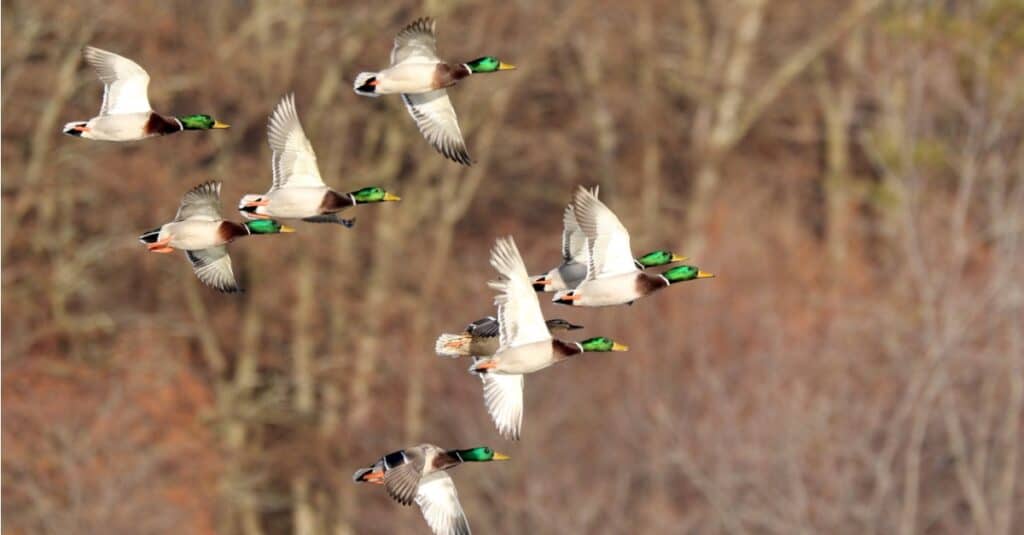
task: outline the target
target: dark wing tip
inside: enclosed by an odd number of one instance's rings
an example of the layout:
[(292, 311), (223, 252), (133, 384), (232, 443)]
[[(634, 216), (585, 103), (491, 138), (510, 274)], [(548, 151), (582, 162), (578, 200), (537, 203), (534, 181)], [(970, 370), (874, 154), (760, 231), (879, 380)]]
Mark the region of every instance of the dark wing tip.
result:
[(219, 197), (221, 185), (221, 182), (217, 180), (209, 180), (192, 188), (188, 193), (212, 194), (213, 195)]
[(438, 151), (447, 158), (457, 163), (467, 166), (472, 166), (473, 162), (465, 146), (460, 144), (443, 144), (435, 147)]
[(435, 33), (436, 21), (431, 17), (420, 17), (408, 24), (398, 32), (398, 36), (401, 37), (414, 34), (423, 33), (427, 33), (432, 35)]

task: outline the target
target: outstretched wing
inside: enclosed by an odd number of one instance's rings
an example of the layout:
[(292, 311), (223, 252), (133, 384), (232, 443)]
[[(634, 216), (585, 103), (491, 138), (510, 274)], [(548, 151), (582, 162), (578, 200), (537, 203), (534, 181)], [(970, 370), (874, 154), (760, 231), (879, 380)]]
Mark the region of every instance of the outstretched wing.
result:
[(225, 245), (199, 250), (187, 250), (186, 255), (191, 263), (195, 274), (199, 280), (208, 286), (224, 293), (233, 293), (242, 291), (235, 279), (230, 258)]
[(414, 94), (402, 94), (403, 101), (406, 105), (408, 111), (415, 121), (419, 130), (425, 139), (438, 151), (446, 157), (464, 165), (471, 165), (472, 161), (467, 150), (454, 108), (444, 88), (424, 93)]
[(268, 139), (272, 152), (273, 183), (271, 191), (285, 187), (325, 187), (319, 171), (314, 150), (305, 134), (297, 112), (293, 93), (283, 97), (268, 121)]
[(83, 57), (95, 70), (99, 78), (105, 85), (104, 96), (100, 111), (100, 116), (107, 115), (142, 113), (150, 112), (151, 108), (148, 98), (148, 86), (150, 79), (148, 73), (135, 62), (117, 54), (87, 45), (83, 50)]
[(562, 255), (563, 263), (576, 262), (584, 265), (586, 261), (586, 237), (582, 231), (577, 221), (573, 204), (570, 203), (565, 210), (563, 216)]
[(403, 505), (410, 505), (414, 502), (422, 476), (425, 459), (420, 447), (404, 449), (406, 462), (398, 466), (391, 467), (385, 471), (384, 482), (387, 491), (390, 496)]
[(440, 61), (436, 52), (435, 20), (428, 18), (421, 18), (414, 21), (401, 30), (396, 36), (391, 56), (391, 66), (406, 61), (421, 62), (435, 62)]
[(183, 221), (187, 219), (214, 221), (222, 219), (219, 210), (219, 197), (221, 185), (220, 181), (208, 181), (195, 187), (184, 195), (176, 215), (174, 221)]
[(420, 508), (427, 523), (435, 535), (470, 535), (471, 531), (458, 497), (454, 482), (446, 472), (441, 471), (425, 476), (419, 486), (415, 501)]
[(629, 233), (618, 218), (597, 196), (597, 189), (590, 190), (580, 187), (575, 198), (575, 209), (576, 219), (587, 240), (588, 252), (588, 279), (618, 275), (637, 271), (631, 250)]
[(486, 373), (481, 375), (485, 405), (500, 434), (507, 439), (519, 440), (523, 414), (523, 394), (524, 380), (523, 375), (511, 374)]
[(495, 298), (494, 302), (498, 309), (498, 321), (500, 325), (500, 349), (504, 349), (551, 339), (536, 295), (522, 259), (513, 239), (508, 237), (498, 239), (491, 253), (490, 263), (500, 274), (500, 280), (488, 282), (490, 287), (501, 292)]

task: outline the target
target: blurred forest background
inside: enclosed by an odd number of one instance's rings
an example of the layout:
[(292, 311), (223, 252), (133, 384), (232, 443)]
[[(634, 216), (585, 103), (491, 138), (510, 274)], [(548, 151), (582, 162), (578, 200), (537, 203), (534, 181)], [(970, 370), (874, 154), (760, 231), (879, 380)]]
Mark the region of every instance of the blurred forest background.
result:
[[(487, 444), (514, 457), (510, 463), (462, 466), (453, 474), (471, 524), (478, 533), (858, 533), (1020, 533), (1024, 524), (1024, 3), (1012, 0), (643, 0), (288, 2), (249, 0), (202, 2), (4, 0), (2, 23), (3, 304), (2, 349), (3, 532), (13, 534), (130, 533), (300, 534), (428, 533), (417, 509), (395, 505), (380, 487), (353, 485), (351, 473), (386, 453), (424, 440), (453, 448)], [(669, 246), (719, 278), (677, 286), (630, 307), (581, 311), (543, 303), (546, 313), (587, 325), (578, 337), (608, 335), (631, 345), (630, 353), (587, 356), (528, 378), (523, 441), (511, 444), (496, 435), (466, 362), (440, 359), (431, 352), (435, 337), (492, 312), (487, 253), (496, 236), (514, 235), (533, 273), (557, 262), (561, 212), (577, 184), (595, 185), (631, 231), (635, 252)], [(208, 178), (224, 180), (223, 213), (230, 218), (242, 193), (264, 191), (271, 182), (265, 120), (281, 96), (292, 90), (327, 183), (344, 190), (379, 184), (402, 195), (403, 202), (358, 209), (356, 228), (300, 224), (298, 234), (239, 240), (230, 250), (248, 293), (226, 297), (199, 285), (183, 257), (147, 254), (136, 235), (172, 218), (182, 193)], [(360, 99), (349, 87), (356, 73), (385, 66), (395, 32), (419, 15), (436, 16), (441, 57), (460, 62), (490, 53), (519, 66), (517, 71), (473, 78), (451, 91), (475, 165), (467, 169), (442, 159), (419, 135), (398, 98)], [(160, 113), (211, 113), (234, 128), (124, 144), (92, 142), (60, 135), (62, 124), (95, 115), (103, 88), (79, 54), (85, 43), (125, 54), (151, 72), (150, 100)]]

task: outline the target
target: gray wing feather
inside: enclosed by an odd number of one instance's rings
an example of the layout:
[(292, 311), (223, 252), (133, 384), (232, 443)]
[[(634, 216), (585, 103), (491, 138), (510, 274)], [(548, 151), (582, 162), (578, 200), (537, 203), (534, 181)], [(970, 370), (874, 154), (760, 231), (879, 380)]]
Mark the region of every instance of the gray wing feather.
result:
[(414, 21), (401, 30), (396, 36), (391, 56), (391, 66), (412, 58), (421, 59), (425, 61), (438, 60), (436, 50), (436, 36), (435, 32), (436, 24), (432, 18), (421, 18)]
[(425, 459), (420, 448), (410, 448), (405, 451), (408, 458), (406, 463), (386, 471), (384, 478), (385, 487), (390, 496), (403, 505), (410, 505), (414, 503), (423, 470)]
[(209, 181), (195, 187), (184, 195), (174, 221), (183, 221), (187, 219), (216, 220), (222, 219), (219, 210), (220, 203), (219, 199), (221, 183), (217, 181)]
[(199, 250), (187, 250), (186, 255), (191, 263), (196, 276), (204, 284), (224, 293), (233, 293), (242, 291), (235, 279), (230, 258), (225, 245)]

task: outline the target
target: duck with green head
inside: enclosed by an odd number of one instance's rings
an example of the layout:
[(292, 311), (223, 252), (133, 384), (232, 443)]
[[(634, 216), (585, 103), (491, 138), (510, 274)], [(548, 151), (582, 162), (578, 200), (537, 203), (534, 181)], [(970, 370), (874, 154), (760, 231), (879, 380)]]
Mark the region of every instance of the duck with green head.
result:
[(544, 319), (537, 296), (515, 243), (510, 237), (498, 240), (491, 253), (491, 264), (500, 275), (500, 280), (488, 283), (492, 288), (500, 292), (494, 299), (498, 307), (499, 329), (499, 347), (493, 356), (475, 360), (469, 371), (483, 378), (485, 404), (500, 434), (507, 438), (518, 439), (522, 428), (524, 375), (539, 371), (583, 353), (628, 351), (628, 346), (606, 337), (593, 337), (580, 342), (565, 341), (552, 338)]
[[(576, 287), (556, 292), (553, 298), (554, 303), (578, 306), (594, 307), (627, 304), (677, 282), (715, 276), (691, 266), (678, 266), (658, 275), (653, 275), (638, 268), (639, 261), (632, 256), (628, 232), (613, 212), (597, 198), (597, 189), (590, 190), (580, 187), (574, 201), (575, 216), (586, 239), (586, 276)], [(653, 256), (665, 258), (661, 253)]]
[(132, 141), (171, 134), (185, 130), (225, 129), (230, 126), (216, 120), (209, 115), (197, 114), (176, 117), (162, 115), (152, 110), (148, 98), (149, 74), (134, 61), (108, 51), (88, 46), (83, 49), (83, 57), (94, 69), (105, 86), (103, 102), (98, 116), (86, 121), (75, 121), (66, 124), (63, 130), (65, 134), (81, 138), (108, 141)]
[[(479, 357), (490, 356), (497, 352), (499, 345), (500, 324), (498, 319), (492, 316), (488, 316), (477, 320), (469, 324), (461, 334), (454, 334), (446, 333), (439, 336), (435, 343), (435, 352), (440, 356), (450, 357), (475, 356)], [(578, 325), (561, 318), (554, 318), (544, 321), (550, 333), (582, 329), (583, 325)]]
[(272, 153), (272, 169), (273, 183), (266, 194), (245, 194), (237, 207), (244, 217), (251, 218), (297, 219), (315, 223), (337, 223), (351, 228), (355, 220), (340, 218), (340, 212), (355, 205), (397, 201), (401, 198), (377, 186), (366, 187), (348, 192), (337, 191), (327, 186), (322, 180), (312, 146), (305, 134), (295, 106), (294, 95), (290, 94), (282, 99), (271, 116), (268, 125), (268, 138)]
[(248, 221), (242, 224), (224, 220), (220, 217), (219, 206), (220, 182), (211, 182), (202, 183), (185, 194), (173, 221), (142, 234), (139, 239), (151, 252), (170, 253), (176, 250), (184, 250), (198, 279), (205, 284), (222, 292), (229, 293), (242, 291), (235, 279), (230, 258), (225, 245), (238, 238), (252, 235), (286, 233), (294, 231), (272, 219)]
[(354, 472), (353, 481), (384, 485), (389, 495), (402, 505), (417, 504), (427, 523), (436, 535), (470, 535), (470, 530), (468, 522), (458, 497), (454, 483), (447, 471), (465, 462), (487, 462), (508, 460), (509, 456), (496, 452), (487, 446), (447, 450), (432, 444), (425, 443), (387, 454), (368, 467)]
[[(587, 243), (585, 235), (577, 222), (574, 205), (570, 203), (563, 213), (562, 254), (562, 262), (544, 274), (531, 277), (534, 290), (540, 292), (557, 292), (574, 288), (586, 278), (587, 270)], [(687, 259), (668, 250), (656, 250), (634, 259), (635, 267), (641, 270), (686, 260)], [(597, 190), (595, 186), (594, 191), (596, 196)]]
[(365, 96), (375, 97), (388, 94), (401, 94), (404, 102), (421, 133), (434, 148), (453, 161), (470, 166), (472, 161), (467, 151), (454, 109), (445, 89), (474, 74), (490, 73), (515, 69), (514, 65), (507, 64), (493, 56), (484, 56), (462, 64), (445, 62), (438, 57), (436, 47), (435, 20), (428, 18), (421, 18), (410, 23), (397, 34), (391, 54), (390, 68), (375, 72), (362, 72), (356, 78), (353, 86), (356, 93)]

